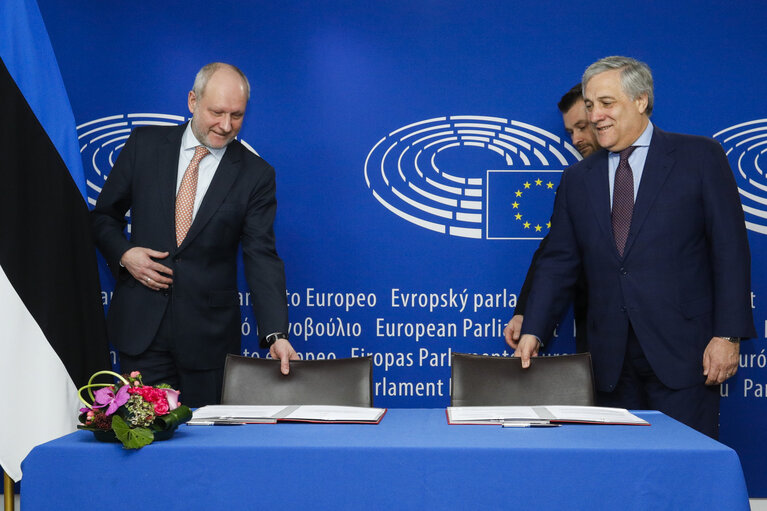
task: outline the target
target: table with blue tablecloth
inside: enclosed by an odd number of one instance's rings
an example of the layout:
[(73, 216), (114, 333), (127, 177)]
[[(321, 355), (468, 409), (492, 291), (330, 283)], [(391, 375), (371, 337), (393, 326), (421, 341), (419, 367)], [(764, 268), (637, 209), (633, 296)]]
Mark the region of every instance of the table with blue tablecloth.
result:
[(138, 451), (127, 451), (120, 444), (98, 443), (90, 432), (79, 431), (35, 448), (23, 463), (22, 500), (23, 511), (91, 508), (145, 510), (203, 509), (207, 510), (278, 509), (432, 510), (453, 509), (578, 509), (599, 510), (696, 509), (749, 510), (744, 475), (736, 452), (658, 412), (636, 412), (652, 426), (581, 425), (571, 424), (548, 428), (506, 428), (496, 425), (447, 425), (445, 409), (390, 409), (379, 425), (286, 423), (227, 426), (181, 426), (171, 440), (154, 443)]

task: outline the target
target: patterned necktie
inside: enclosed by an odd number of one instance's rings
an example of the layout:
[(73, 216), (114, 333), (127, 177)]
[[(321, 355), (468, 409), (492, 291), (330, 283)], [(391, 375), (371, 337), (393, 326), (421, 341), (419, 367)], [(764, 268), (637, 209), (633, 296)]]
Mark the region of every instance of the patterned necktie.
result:
[(630, 227), (634, 204), (634, 187), (633, 172), (627, 160), (637, 146), (630, 146), (619, 153), (620, 159), (615, 175), (614, 182), (612, 216), (612, 225), (617, 249), (622, 258)]
[(189, 164), (185, 172), (177, 194), (176, 200), (175, 219), (177, 246), (181, 245), (191, 225), (198, 179), (198, 167), (200, 162), (205, 156), (209, 154), (209, 150), (203, 146), (196, 146), (194, 155)]

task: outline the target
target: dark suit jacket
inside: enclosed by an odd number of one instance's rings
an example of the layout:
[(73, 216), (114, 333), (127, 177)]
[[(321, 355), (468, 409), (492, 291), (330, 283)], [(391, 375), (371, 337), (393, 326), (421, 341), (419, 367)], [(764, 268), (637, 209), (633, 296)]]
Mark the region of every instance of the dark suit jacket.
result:
[[(134, 130), (121, 152), (105, 184), (92, 213), (92, 224), (97, 244), (117, 278), (116, 286), (107, 320), (109, 341), (121, 351), (134, 356), (143, 352), (153, 340), (167, 307), (171, 309), (180, 365), (193, 369), (208, 369), (223, 366), (226, 353), (240, 353), (241, 317), (236, 275), (238, 245), (242, 245), (246, 278), (251, 290), (251, 301), (261, 335), (288, 331), (286, 292), (283, 263), (276, 253), (273, 226), (276, 208), (274, 169), (235, 140), (229, 145), (183, 243), (176, 248), (175, 233), (175, 194), (180, 146), (184, 127), (142, 127)], [(134, 279), (119, 263), (121, 256), (134, 245), (169, 252), (169, 256), (159, 262), (173, 269), (173, 284), (169, 291), (152, 291)], [(130, 241), (122, 233), (126, 223), (124, 216), (129, 208), (131, 212)]]
[[(573, 300), (573, 304), (575, 328), (575, 348), (577, 353), (588, 352), (587, 331), (587, 296), (585, 279), (582, 274), (577, 281), (574, 289)], [(548, 242), (549, 235), (547, 234), (541, 241), (533, 256), (518, 296), (514, 313), (516, 315), (524, 315), (532, 284), (536, 266), (539, 258)]]
[(755, 337), (750, 300), (750, 254), (739, 195), (726, 156), (717, 141), (701, 137), (666, 133), (655, 127), (641, 179), (623, 259), (617, 252), (612, 231), (607, 151), (600, 151), (565, 170), (555, 202), (550, 238), (538, 262), (522, 330), (545, 339), (550, 335), (582, 267), (588, 290), (588, 338), (598, 390), (613, 391), (621, 370), (630, 323), (656, 375), (667, 387), (682, 388), (702, 383), (702, 355), (712, 336)]

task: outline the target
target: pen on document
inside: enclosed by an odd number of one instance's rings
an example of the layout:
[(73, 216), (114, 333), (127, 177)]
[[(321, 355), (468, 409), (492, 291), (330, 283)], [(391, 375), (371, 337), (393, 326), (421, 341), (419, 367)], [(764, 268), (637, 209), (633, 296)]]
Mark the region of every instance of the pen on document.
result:
[(185, 424), (192, 426), (237, 426), (245, 424), (241, 422), (221, 421), (190, 421)]
[(555, 427), (559, 427), (561, 424), (547, 423), (531, 423), (509, 422), (504, 422), (503, 427), (529, 428), (540, 428)]

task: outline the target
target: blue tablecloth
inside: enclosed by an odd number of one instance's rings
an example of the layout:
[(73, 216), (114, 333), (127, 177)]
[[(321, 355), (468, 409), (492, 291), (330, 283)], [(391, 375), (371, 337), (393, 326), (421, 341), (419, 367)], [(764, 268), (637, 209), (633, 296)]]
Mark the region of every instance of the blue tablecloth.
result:
[(556, 428), (503, 428), (499, 426), (448, 426), (444, 409), (390, 409), (379, 425), (307, 424), (290, 423), (214, 427), (183, 425), (171, 441), (157, 442), (139, 451), (125, 451), (120, 444), (97, 443), (90, 432), (80, 431), (34, 448), (23, 464), (22, 503), (24, 511), (91, 508), (117, 510), (227, 509), (306, 509), (412, 509), (420, 511), (450, 509), (538, 509), (638, 510), (681, 509), (749, 510), (749, 504), (741, 464), (735, 451), (657, 412), (639, 412), (652, 426), (567, 425)]

